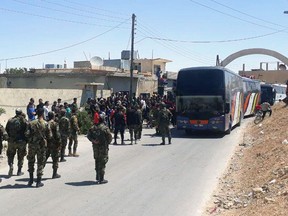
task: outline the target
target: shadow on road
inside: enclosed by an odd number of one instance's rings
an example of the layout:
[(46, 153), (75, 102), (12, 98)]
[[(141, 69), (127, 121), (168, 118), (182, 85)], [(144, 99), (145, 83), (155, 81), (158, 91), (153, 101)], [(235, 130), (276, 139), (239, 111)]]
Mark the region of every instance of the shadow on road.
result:
[(30, 186), (22, 184), (18, 184), (10, 185), (11, 184), (0, 187), (0, 191), (2, 189), (17, 189), (32, 188)]
[(82, 181), (80, 182), (72, 182), (64, 183), (71, 186), (88, 186), (97, 185), (96, 182), (97, 181)]
[[(14, 181), (21, 182), (27, 182), (31, 179), (27, 178), (19, 178), (21, 179), (17, 179)], [(49, 178), (42, 178), (42, 182), (43, 181), (49, 180)], [(35, 178), (34, 178), (35, 180), (37, 179)], [(51, 177), (50, 179), (52, 179)]]
[(160, 145), (162, 144), (142, 144), (142, 146), (153, 147), (162, 146), (169, 145), (171, 144)]
[(6, 179), (8, 179), (12, 176), (6, 175), (0, 175), (0, 180), (1, 178)]
[(225, 135), (224, 133), (220, 133), (208, 131), (199, 131), (191, 132), (190, 134), (186, 134), (185, 131), (181, 130), (177, 130), (176, 128), (172, 128), (171, 131), (172, 140), (174, 138), (185, 138), (189, 139), (193, 138), (198, 139), (220, 139), (224, 137)]

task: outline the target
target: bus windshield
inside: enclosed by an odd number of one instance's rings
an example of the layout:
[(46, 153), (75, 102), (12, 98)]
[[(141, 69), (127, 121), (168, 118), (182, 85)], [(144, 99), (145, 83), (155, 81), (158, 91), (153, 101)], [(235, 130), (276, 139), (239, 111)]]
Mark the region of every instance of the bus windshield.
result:
[(177, 99), (178, 108), (183, 114), (192, 113), (214, 113), (212, 114), (217, 115), (223, 113), (224, 113), (224, 104), (223, 97), (221, 96), (178, 96)]
[(224, 75), (223, 71), (215, 69), (208, 69), (206, 70), (188, 70), (180, 71), (178, 75), (177, 83), (179, 83), (179, 85), (177, 85), (177, 95), (179, 96), (198, 95), (220, 95), (224, 97), (225, 91)]

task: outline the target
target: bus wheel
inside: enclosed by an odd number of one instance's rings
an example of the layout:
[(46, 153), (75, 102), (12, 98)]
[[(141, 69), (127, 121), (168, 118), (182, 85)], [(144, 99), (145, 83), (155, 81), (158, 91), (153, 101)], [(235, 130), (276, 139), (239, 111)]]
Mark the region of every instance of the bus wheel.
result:
[(190, 129), (185, 129), (185, 134), (187, 135), (191, 135), (192, 134), (192, 130)]

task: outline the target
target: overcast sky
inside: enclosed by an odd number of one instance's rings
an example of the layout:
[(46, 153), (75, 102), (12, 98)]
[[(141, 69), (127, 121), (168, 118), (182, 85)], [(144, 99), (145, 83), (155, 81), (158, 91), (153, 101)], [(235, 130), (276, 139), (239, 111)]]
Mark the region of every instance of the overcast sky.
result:
[[(130, 49), (131, 29), (131, 18), (133, 12), (136, 16), (136, 29), (135, 48), (139, 53), (139, 58), (164, 58), (174, 61), (166, 66), (168, 71), (177, 71), (182, 68), (196, 66), (215, 65), (217, 53), (222, 60), (234, 52), (250, 48), (264, 48), (274, 50), (288, 57), (288, 16), (283, 13), (288, 7), (288, 0), (241, 0), (115, 0), (80, 0), (1, 0), (0, 13), (0, 25), (1, 29), (0, 40), (0, 54), (1, 72), (6, 68), (23, 67), (32, 68), (42, 68), (44, 64), (64, 64), (65, 59), (69, 67), (73, 67), (73, 61), (88, 60), (95, 55), (108, 60), (109, 54), (112, 60), (120, 58), (122, 50)], [(259, 68), (260, 62), (270, 62), (270, 69), (274, 69), (278, 60), (272, 57), (261, 55), (251, 55), (237, 59), (226, 67), (236, 71), (241, 70), (242, 64), (246, 63), (246, 69)]]

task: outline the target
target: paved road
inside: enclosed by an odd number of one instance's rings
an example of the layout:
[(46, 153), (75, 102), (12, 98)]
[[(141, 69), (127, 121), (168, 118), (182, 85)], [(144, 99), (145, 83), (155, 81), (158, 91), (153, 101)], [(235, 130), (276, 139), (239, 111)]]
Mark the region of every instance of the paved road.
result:
[(0, 215), (18, 216), (49, 215), (67, 215), (132, 216), (194, 216), (201, 215), (201, 210), (217, 184), (217, 179), (223, 171), (235, 147), (241, 140), (241, 128), (237, 128), (228, 136), (220, 137), (215, 135), (185, 136), (183, 131), (173, 131), (172, 145), (160, 146), (161, 137), (153, 137), (154, 130), (145, 128), (143, 138), (137, 145), (111, 146), (106, 177), (110, 183), (103, 185), (94, 185), (95, 175), (91, 143), (82, 135), (79, 139), (79, 158), (68, 157), (66, 162), (60, 164), (59, 173), (63, 176), (59, 179), (51, 179), (52, 173), (51, 162), (46, 167), (44, 173), (44, 188), (30, 188), (26, 186), (28, 179), (28, 173), (20, 177), (14, 176), (7, 180), (8, 167), (0, 167), (0, 173), (2, 180), (0, 184)]

